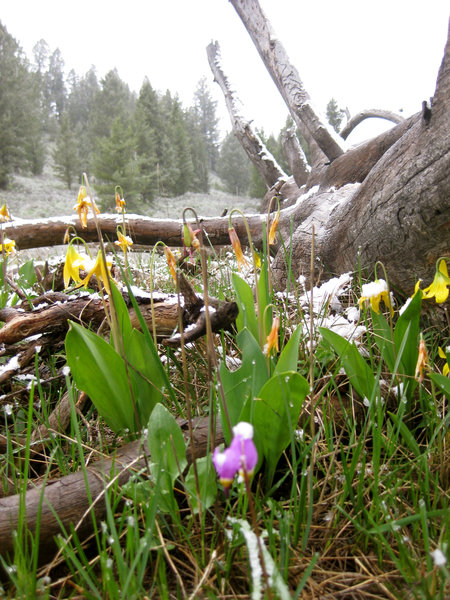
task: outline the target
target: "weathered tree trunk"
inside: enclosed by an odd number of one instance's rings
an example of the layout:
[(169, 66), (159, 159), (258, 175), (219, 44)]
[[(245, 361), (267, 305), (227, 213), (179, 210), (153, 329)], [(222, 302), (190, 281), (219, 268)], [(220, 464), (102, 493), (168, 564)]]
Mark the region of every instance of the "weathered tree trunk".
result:
[(312, 139), (329, 161), (333, 160), (343, 153), (340, 141), (333, 131), (322, 122), (312, 107), (310, 98), (302, 83), (297, 70), (291, 63), (282, 44), (274, 33), (257, 0), (230, 0), (235, 9), (245, 26), (279, 91), (286, 103), (296, 124), (310, 146), (314, 146)]
[(311, 168), (310, 169), (293, 126), (283, 132), (282, 139), (283, 149), (291, 170), (293, 178), (298, 187), (300, 188), (307, 183)]
[(218, 42), (211, 42), (207, 48), (207, 54), (210, 66), (215, 78), (223, 93), (232, 124), (234, 133), (265, 183), (269, 189), (276, 185), (280, 185), (288, 179), (288, 176), (278, 164), (273, 155), (269, 152), (259, 136), (250, 123), (243, 118), (238, 110), (236, 94), (231, 88), (221, 66), (220, 55), (220, 51)]

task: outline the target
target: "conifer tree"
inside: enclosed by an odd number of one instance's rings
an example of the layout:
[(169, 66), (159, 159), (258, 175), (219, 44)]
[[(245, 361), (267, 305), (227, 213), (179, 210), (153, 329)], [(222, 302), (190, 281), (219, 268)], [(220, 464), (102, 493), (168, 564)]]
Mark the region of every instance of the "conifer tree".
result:
[(337, 132), (339, 132), (344, 115), (343, 111), (339, 109), (338, 105), (335, 99), (331, 98), (327, 105), (326, 110), (326, 116), (329, 123), (333, 128)]
[(72, 188), (72, 183), (78, 179), (83, 169), (79, 154), (79, 148), (77, 139), (70, 124), (70, 120), (68, 114), (64, 113), (59, 121), (59, 130), (56, 139), (55, 148), (53, 152), (54, 170), (58, 178), (64, 182), (69, 190)]
[(9, 185), (11, 175), (14, 171), (29, 170), (37, 174), (41, 173), (43, 162), (43, 154), (40, 107), (33, 76), (28, 69), (28, 65), (17, 42), (8, 32), (5, 26), (0, 22), (0, 71), (1, 75), (0, 98), (0, 188), (5, 188)]
[(111, 129), (111, 135), (100, 140), (94, 158), (93, 172), (96, 182), (94, 186), (100, 198), (102, 210), (111, 210), (113, 206), (115, 187), (120, 184), (126, 195), (127, 205), (131, 208), (136, 207), (139, 199), (139, 165), (135, 150), (135, 139), (131, 126), (119, 117), (113, 123)]
[(221, 148), (218, 166), (218, 173), (225, 184), (228, 192), (237, 195), (243, 195), (247, 193), (250, 181), (251, 164), (241, 145), (232, 132), (228, 133), (223, 142)]

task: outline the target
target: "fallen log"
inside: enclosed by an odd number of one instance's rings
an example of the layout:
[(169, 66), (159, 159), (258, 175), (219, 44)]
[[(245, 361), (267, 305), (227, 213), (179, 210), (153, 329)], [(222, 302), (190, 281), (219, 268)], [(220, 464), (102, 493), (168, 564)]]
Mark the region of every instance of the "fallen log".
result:
[[(21, 250), (30, 248), (49, 247), (62, 244), (68, 227), (72, 227), (76, 234), (88, 242), (98, 242), (98, 232), (93, 218), (88, 218), (87, 227), (83, 229), (76, 214), (45, 219), (17, 219), (3, 224), (4, 235), (15, 241), (17, 249)], [(182, 229), (183, 223), (180, 219), (168, 220), (158, 219), (132, 214), (126, 214), (125, 218), (127, 233), (136, 245), (151, 246), (162, 240), (167, 246), (176, 247), (181, 247), (183, 243)], [(228, 224), (228, 217), (200, 218), (200, 224), (203, 228), (205, 242), (214, 245), (229, 245)], [(122, 224), (122, 215), (119, 220), (117, 215), (103, 214), (97, 217), (104, 241), (115, 241), (117, 236), (117, 226)], [(262, 238), (262, 224), (265, 220), (265, 215), (251, 215), (246, 218), (255, 245), (260, 246)], [(233, 216), (233, 224), (240, 238), (245, 241), (247, 237), (245, 224), (242, 217)]]
[[(92, 519), (94, 515), (98, 522), (104, 518), (106, 513), (105, 494), (110, 486), (122, 486), (136, 473), (146, 469), (149, 457), (146, 445), (139, 440), (124, 445), (112, 456), (103, 456), (86, 467), (86, 471), (82, 470), (58, 479), (49, 481), (25, 492), (0, 499), (0, 555), (5, 558), (13, 552), (14, 531), (18, 529), (19, 519), (25, 515), (26, 529), (33, 534), (38, 524), (41, 532), (39, 540), (39, 562), (46, 560), (55, 552), (55, 536), (61, 534), (64, 528), (67, 532), (73, 524), (80, 539), (85, 539), (92, 531)], [(210, 438), (209, 428), (210, 424), (209, 418), (202, 418), (193, 422), (193, 443), (187, 446), (187, 458), (189, 465), (192, 460), (207, 455)], [(215, 441), (218, 445), (224, 441), (221, 427), (217, 425)], [(179, 420), (187, 440), (188, 432), (188, 424), (186, 420)]]

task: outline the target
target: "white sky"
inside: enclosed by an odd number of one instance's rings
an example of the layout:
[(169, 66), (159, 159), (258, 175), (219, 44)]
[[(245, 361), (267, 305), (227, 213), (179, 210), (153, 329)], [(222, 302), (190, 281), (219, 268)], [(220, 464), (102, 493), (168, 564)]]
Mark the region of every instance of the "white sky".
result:
[[(211, 73), (206, 56), (206, 47), (212, 39), (220, 43), (224, 70), (243, 104), (243, 113), (267, 133), (278, 133), (285, 122), (287, 110), (233, 6), (226, 0), (0, 0), (0, 20), (31, 59), (34, 43), (43, 38), (52, 50), (60, 49), (66, 65), (66, 75), (72, 67), (80, 75), (84, 75), (91, 65), (95, 65), (99, 79), (114, 66), (133, 91), (138, 92), (146, 75), (155, 90), (176, 92), (185, 106), (191, 105), (194, 91), (199, 80), (206, 75), (213, 97), (218, 100), (218, 114), (222, 131), (231, 129), (222, 94)], [(335, 97), (340, 106), (349, 108), (352, 114), (367, 108), (381, 108), (397, 111), (402, 108), (405, 117), (420, 110), (422, 101), (432, 96), (446, 40), (449, 14), (448, 1), (442, 0), (340, 0), (260, 0), (263, 10), (301, 76), (314, 105), (323, 113), (330, 98)], [(362, 124), (348, 141), (355, 142), (374, 133), (372, 126)], [(377, 120), (378, 126), (385, 127), (385, 122)]]

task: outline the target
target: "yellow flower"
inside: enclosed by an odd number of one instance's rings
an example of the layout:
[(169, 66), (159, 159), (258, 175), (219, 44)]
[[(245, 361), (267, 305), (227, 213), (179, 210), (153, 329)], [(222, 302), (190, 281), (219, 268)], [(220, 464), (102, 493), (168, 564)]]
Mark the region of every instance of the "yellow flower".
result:
[(110, 295), (109, 277), (111, 277), (110, 269), (112, 265), (112, 261), (106, 261), (106, 268), (102, 257), (102, 253), (99, 249), (95, 263), (89, 271), (86, 277), (83, 281), (83, 283), (86, 288), (92, 276), (95, 275), (100, 283), (102, 282), (108, 294)]
[(8, 209), (6, 205), (6, 203), (4, 203), (2, 207), (0, 209), (0, 222), (10, 221), (11, 220), (11, 216)]
[(376, 313), (380, 314), (379, 304), (382, 299), (385, 305), (385, 306), (389, 308), (392, 315), (393, 309), (387, 284), (385, 280), (382, 279), (376, 280), (367, 284), (363, 284), (362, 289), (362, 294), (359, 303), (360, 308), (362, 308), (363, 303), (369, 299), (372, 308)]
[(280, 218), (280, 209), (278, 209), (271, 224), (269, 232), (268, 241), (269, 245), (273, 245), (275, 242), (276, 233)]
[(264, 347), (264, 353), (267, 357), (274, 349), (277, 353), (279, 349), (278, 340), (278, 336), (280, 324), (280, 318), (277, 316), (275, 316), (272, 323), (272, 327), (270, 332), (267, 337), (267, 341)]
[(229, 227), (228, 231), (231, 243), (236, 257), (238, 268), (240, 271), (242, 267), (248, 267), (249, 265), (248, 261), (245, 258), (243, 254), (240, 242), (234, 227)]
[(164, 249), (165, 254), (169, 269), (170, 272), (175, 283), (175, 285), (177, 281), (176, 274), (176, 260), (174, 255), (171, 251), (166, 245)]
[(116, 210), (119, 213), (123, 213), (125, 209), (126, 203), (124, 198), (121, 198), (119, 192), (116, 192), (115, 194)]
[(5, 253), (7, 257), (10, 253), (13, 254), (16, 252), (15, 247), (15, 241), (5, 237), (3, 240), (3, 244), (0, 244), (0, 251), (2, 254)]
[(450, 280), (445, 259), (441, 259), (437, 268), (434, 279), (430, 286), (429, 286), (423, 290), (423, 298), (428, 299), (435, 297), (437, 303), (442, 303), (446, 301), (449, 295), (449, 291), (448, 287), (450, 284)]
[(63, 273), (64, 283), (65, 288), (68, 288), (71, 278), (78, 285), (82, 283), (82, 280), (80, 276), (80, 269), (86, 270), (86, 265), (90, 260), (88, 256), (84, 254), (80, 254), (76, 249), (74, 245), (70, 244), (68, 247)]
[[(90, 201), (87, 198), (87, 192), (85, 186), (80, 186), (76, 204), (74, 205), (73, 210), (77, 210), (81, 224), (83, 228), (87, 227), (87, 217), (89, 209), (92, 206)], [(100, 212), (94, 204), (94, 209), (97, 214)]]
[(119, 246), (125, 254), (128, 250), (133, 244), (133, 243), (132, 239), (128, 236), (124, 235), (119, 231), (117, 232), (118, 238), (119, 239), (115, 241), (115, 245)]
[(444, 376), (448, 376), (450, 372), (450, 367), (447, 359), (447, 355), (441, 347), (438, 347), (438, 353), (440, 357), (446, 360), (446, 362), (444, 365), (443, 370), (443, 374)]
[(428, 356), (426, 348), (425, 342), (422, 338), (419, 344), (419, 351), (418, 358), (416, 366), (415, 375), (415, 379), (421, 383), (423, 382), (424, 376), (424, 369), (428, 368)]

